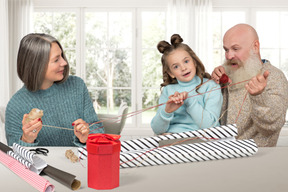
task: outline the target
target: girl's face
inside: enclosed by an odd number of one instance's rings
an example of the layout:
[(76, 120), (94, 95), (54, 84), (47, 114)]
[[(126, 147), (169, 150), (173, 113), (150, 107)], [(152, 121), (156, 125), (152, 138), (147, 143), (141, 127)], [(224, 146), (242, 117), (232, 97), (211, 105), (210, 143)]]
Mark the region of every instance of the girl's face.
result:
[(59, 81), (63, 79), (64, 78), (63, 71), (64, 73), (64, 68), (67, 64), (67, 62), (63, 59), (62, 55), (62, 51), (57, 43), (52, 43), (50, 53), (48, 66), (43, 83), (41, 87), (41, 89), (47, 89), (52, 86), (52, 85), (55, 81)]
[(182, 49), (177, 49), (173, 51), (166, 57), (166, 60), (170, 70), (171, 71), (167, 73), (173, 78), (175, 78), (180, 81), (185, 82), (191, 81), (194, 77), (196, 73), (196, 69), (194, 61), (187, 51), (186, 51)]

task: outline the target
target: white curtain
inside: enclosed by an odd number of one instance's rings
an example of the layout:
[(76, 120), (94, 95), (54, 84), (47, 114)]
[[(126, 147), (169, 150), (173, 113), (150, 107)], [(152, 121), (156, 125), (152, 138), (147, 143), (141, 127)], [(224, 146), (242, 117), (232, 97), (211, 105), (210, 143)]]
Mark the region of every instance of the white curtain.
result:
[(0, 86), (1, 90), (0, 99), (0, 106), (5, 106), (8, 102), (11, 97), (22, 85), (22, 83), (19, 79), (17, 73), (17, 55), (20, 42), (23, 36), (31, 32), (32, 22), (32, 17), (33, 9), (32, 0), (1, 0), (0, 13), (0, 35), (1, 43), (0, 48), (1, 60), (2, 60), (0, 64), (1, 68), (0, 73)]
[(9, 51), (8, 30), (8, 0), (0, 0), (0, 51), (0, 56), (1, 60), (0, 65), (1, 66), (0, 71), (0, 106), (5, 106), (9, 99), (9, 94), (6, 93), (9, 89), (10, 84), (9, 79)]
[(174, 34), (178, 34), (182, 37), (184, 41), (183, 43), (188, 44), (192, 50), (193, 50), (203, 63), (207, 72), (211, 73), (213, 69), (212, 56), (213, 58), (212, 27), (211, 19), (212, 13), (212, 0), (171, 0), (168, 2), (167, 13), (167, 18), (166, 22), (167, 30), (167, 37), (166, 39), (170, 41), (170, 37)]

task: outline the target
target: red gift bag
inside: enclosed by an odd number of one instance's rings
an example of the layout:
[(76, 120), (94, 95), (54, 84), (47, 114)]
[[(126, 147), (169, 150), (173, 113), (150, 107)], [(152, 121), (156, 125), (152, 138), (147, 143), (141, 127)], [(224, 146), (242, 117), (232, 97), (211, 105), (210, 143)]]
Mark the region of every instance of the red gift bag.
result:
[(120, 154), (121, 142), (119, 141), (120, 135), (106, 134), (90, 134), (86, 143), (87, 150), (88, 154), (88, 187), (96, 189), (111, 189), (115, 188), (119, 186), (119, 180), (120, 158)]

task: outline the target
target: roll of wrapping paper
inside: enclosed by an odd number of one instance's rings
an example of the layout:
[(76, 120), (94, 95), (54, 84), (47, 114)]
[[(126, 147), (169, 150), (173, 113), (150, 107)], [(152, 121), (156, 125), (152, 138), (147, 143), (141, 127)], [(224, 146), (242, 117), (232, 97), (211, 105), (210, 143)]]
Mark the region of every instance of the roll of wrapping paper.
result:
[[(48, 165), (47, 166), (47, 167), (42, 170), (42, 173), (50, 177), (64, 185), (73, 190), (77, 190), (80, 188), (81, 184), (81, 183), (79, 180), (75, 179), (76, 176), (58, 169), (52, 166)], [(9, 151), (13, 151), (13, 149), (6, 145), (1, 142), (0, 143), (0, 150), (6, 153)]]

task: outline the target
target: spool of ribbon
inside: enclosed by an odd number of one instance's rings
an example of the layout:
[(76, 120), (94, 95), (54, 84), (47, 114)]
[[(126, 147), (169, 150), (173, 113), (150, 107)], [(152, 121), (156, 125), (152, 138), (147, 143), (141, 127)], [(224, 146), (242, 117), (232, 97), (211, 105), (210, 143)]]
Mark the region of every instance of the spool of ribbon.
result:
[(223, 74), (220, 79), (221, 80), (219, 80), (221, 84), (225, 84), (228, 83), (229, 77), (225, 74)]

